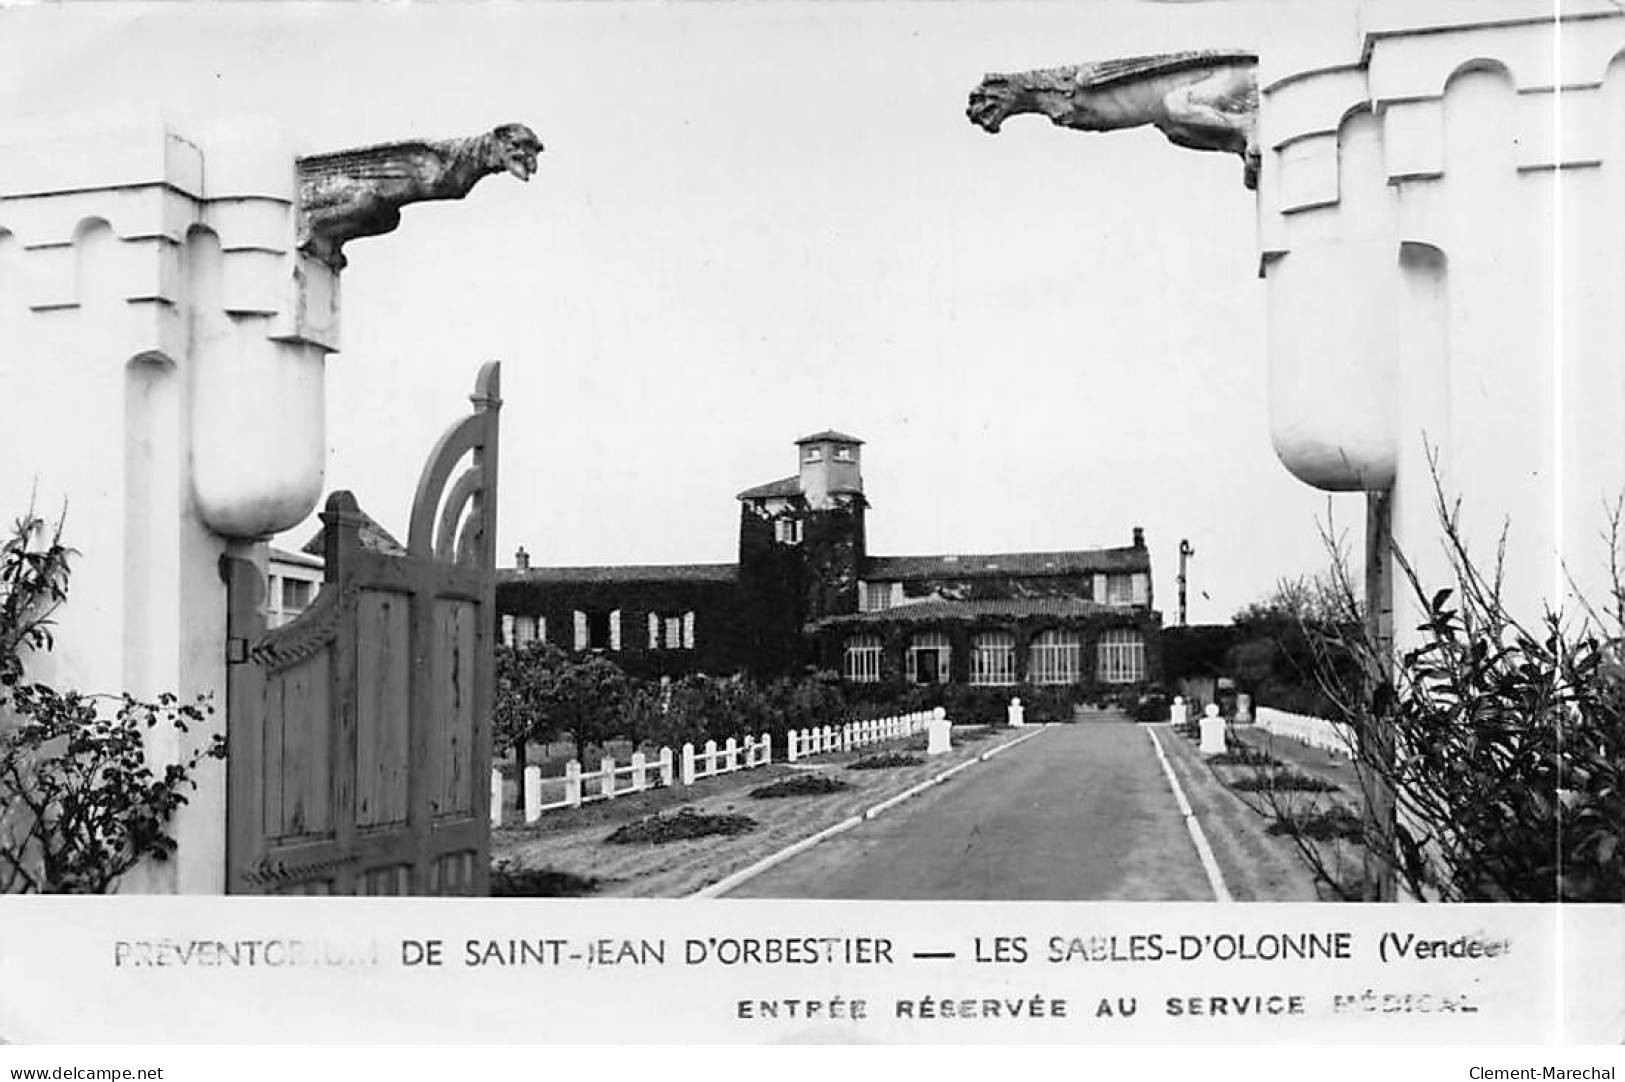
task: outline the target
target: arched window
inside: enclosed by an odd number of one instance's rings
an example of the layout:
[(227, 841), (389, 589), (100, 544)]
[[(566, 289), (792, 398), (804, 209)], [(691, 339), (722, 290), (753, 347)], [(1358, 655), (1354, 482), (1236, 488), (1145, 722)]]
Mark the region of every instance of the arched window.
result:
[(843, 674), (846, 679), (854, 682), (867, 683), (880, 682), (882, 643), (879, 635), (865, 634), (849, 637), (845, 643), (843, 661)]
[(1016, 684), (1015, 649), (1014, 636), (1007, 632), (994, 631), (979, 633), (972, 638), (970, 660), (970, 681), (973, 685), (994, 686), (1005, 686)]
[(1033, 638), (1029, 653), (1028, 677), (1031, 684), (1075, 684), (1080, 679), (1080, 642), (1077, 632), (1068, 630), (1050, 629)]
[(944, 632), (933, 631), (915, 634), (911, 639), (905, 659), (905, 675), (908, 682), (921, 684), (944, 683), (949, 681), (951, 648), (948, 636)]
[(1105, 630), (1101, 635), (1097, 647), (1097, 677), (1103, 683), (1132, 683), (1142, 681), (1145, 675), (1145, 653), (1143, 637), (1138, 630), (1130, 628), (1114, 628)]

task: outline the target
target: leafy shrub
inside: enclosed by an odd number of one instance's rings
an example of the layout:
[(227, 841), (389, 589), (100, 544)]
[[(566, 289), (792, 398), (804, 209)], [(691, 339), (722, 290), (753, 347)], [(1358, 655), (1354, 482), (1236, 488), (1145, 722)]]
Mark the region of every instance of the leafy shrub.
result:
[(600, 880), (550, 868), (529, 868), (516, 866), (509, 860), (503, 859), (496, 862), (490, 871), (490, 897), (577, 897), (594, 893), (600, 885)]
[(944, 687), (942, 704), (950, 720), (956, 723), (1000, 726), (1008, 724), (1008, 708), (1011, 699), (1017, 695), (1017, 689), (1006, 687), (989, 687), (957, 684)]
[(798, 678), (782, 678), (765, 687), (764, 694), (770, 717), (766, 729), (775, 735), (781, 735), (791, 729), (799, 730), (843, 723), (849, 717), (849, 706), (837, 673), (821, 671)]
[(216, 734), (186, 757), (155, 772), (146, 759), (145, 734), (164, 725), (184, 734), (204, 723), (214, 710), (206, 696), (186, 704), (167, 692), (151, 703), (134, 697), (64, 692), (23, 678), (26, 654), (52, 648), (52, 614), (66, 599), (71, 551), (61, 544), (61, 522), (51, 531), (31, 512), (18, 521), (0, 550), (0, 795), (0, 892), (107, 893), (142, 859), (168, 860), (178, 845), (167, 826), (196, 784), (193, 774), (204, 760), (225, 757), (225, 736)]
[(1166, 721), (1170, 716), (1171, 699), (1164, 693), (1151, 693), (1139, 696), (1128, 712), (1135, 722), (1150, 723)]
[[(1423, 615), (1418, 645), (1399, 654), (1350, 618), (1324, 641), (1321, 681), (1336, 709), (1331, 716), (1350, 725), (1356, 733), (1354, 764), (1374, 809), (1363, 843), (1377, 863), (1376, 876), (1391, 875), (1411, 897), (1452, 901), (1625, 901), (1625, 652), (1625, 584), (1621, 573), (1622, 513), (1616, 505), (1608, 529), (1615, 574), (1603, 612), (1587, 606), (1579, 622), (1549, 611), (1532, 627), (1516, 619), (1501, 599), (1502, 565), (1499, 555), (1486, 569), (1473, 559), (1459, 527), (1459, 501), (1448, 504), (1434, 466), (1436, 505), (1452, 582), (1425, 585), (1401, 551), (1391, 553)], [(1340, 559), (1332, 566), (1346, 613), (1356, 614), (1359, 595)], [(1347, 656), (1359, 662), (1354, 679), (1339, 661)]]
[(724, 678), (696, 675), (686, 677), (671, 684), (668, 690), (664, 720), (656, 733), (650, 736), (655, 742), (675, 746), (685, 742), (700, 744), (707, 740), (722, 741), (731, 736), (738, 738), (766, 731), (772, 723), (773, 712), (766, 695), (755, 685), (741, 678)]

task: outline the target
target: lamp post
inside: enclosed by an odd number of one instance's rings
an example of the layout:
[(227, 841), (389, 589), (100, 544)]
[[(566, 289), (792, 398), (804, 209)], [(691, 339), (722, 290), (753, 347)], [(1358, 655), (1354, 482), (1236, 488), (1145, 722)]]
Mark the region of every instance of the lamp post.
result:
[(1178, 625), (1182, 627), (1187, 625), (1187, 560), (1196, 554), (1188, 539), (1181, 539), (1179, 551), (1178, 598)]

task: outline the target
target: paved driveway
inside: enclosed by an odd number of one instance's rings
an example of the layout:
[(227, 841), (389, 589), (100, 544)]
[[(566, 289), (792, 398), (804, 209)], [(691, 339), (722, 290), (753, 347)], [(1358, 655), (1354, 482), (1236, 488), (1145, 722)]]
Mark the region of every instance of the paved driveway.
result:
[(1100, 900), (1213, 900), (1208, 882), (1145, 731), (1130, 722), (1100, 721), (1052, 728), (853, 829), (835, 837), (743, 884), (730, 897), (857, 899)]

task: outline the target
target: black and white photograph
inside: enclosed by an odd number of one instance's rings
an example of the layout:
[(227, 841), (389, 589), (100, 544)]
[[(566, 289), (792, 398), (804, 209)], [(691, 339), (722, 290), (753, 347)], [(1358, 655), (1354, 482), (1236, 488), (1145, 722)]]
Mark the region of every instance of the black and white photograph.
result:
[[(1625, 1042), (1625, 7), (1611, 0), (1261, 0), (270, 3), (0, 3), (0, 1039), (9, 1055), (37, 1044), (342, 1043), (1433, 1043), (1574, 1046)], [(516, 1030), (527, 988), (570, 1005)], [(74, 974), (77, 991), (42, 992), (44, 966)]]

